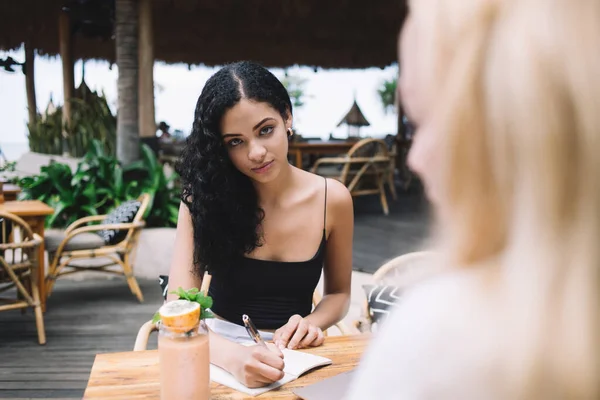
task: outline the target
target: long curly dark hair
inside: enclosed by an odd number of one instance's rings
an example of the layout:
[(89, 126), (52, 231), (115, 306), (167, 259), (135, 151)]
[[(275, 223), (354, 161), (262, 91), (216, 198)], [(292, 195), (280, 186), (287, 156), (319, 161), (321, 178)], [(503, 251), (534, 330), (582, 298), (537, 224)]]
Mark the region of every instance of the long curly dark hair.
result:
[(181, 178), (183, 187), (181, 199), (188, 207), (192, 218), (194, 237), (194, 270), (199, 274), (206, 270), (213, 274), (226, 270), (242, 257), (262, 244), (260, 225), (264, 217), (264, 211), (259, 207), (257, 194), (251, 180), (237, 169), (231, 161), (221, 135), (220, 124), (224, 114), (243, 98), (268, 104), (280, 113), (284, 121), (292, 116), (292, 105), (287, 90), (274, 75), (261, 65), (245, 61), (227, 65), (214, 74), (206, 83), (196, 105), (193, 127), (176, 169)]

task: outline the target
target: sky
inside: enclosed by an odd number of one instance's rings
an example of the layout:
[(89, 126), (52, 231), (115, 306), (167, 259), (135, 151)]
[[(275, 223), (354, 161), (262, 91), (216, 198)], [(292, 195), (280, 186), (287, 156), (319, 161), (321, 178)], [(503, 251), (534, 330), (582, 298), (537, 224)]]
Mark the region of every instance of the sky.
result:
[[(377, 90), (383, 81), (393, 77), (396, 70), (395, 65), (384, 69), (376, 68), (357, 70), (329, 70), (319, 69), (316, 73), (312, 68), (294, 67), (288, 69), (288, 74), (306, 79), (305, 89), (306, 97), (304, 106), (294, 110), (294, 128), (304, 136), (326, 138), (331, 134), (337, 137), (346, 137), (347, 127), (335, 127), (352, 105), (354, 96), (371, 126), (361, 129), (361, 134), (380, 136), (396, 132), (396, 117), (393, 112), (385, 114)], [(219, 68), (166, 64), (157, 62), (154, 67), (156, 122), (165, 121), (171, 126), (171, 130), (179, 129), (188, 134), (191, 128), (196, 101), (206, 81)], [(27, 105), (24, 75), (20, 71), (9, 73), (0, 68), (0, 114), (2, 121), (0, 128), (0, 146), (10, 143), (27, 143)], [(63, 103), (61, 58), (35, 57), (35, 82), (37, 106), (40, 111), (45, 110), (51, 97), (55, 105)], [(85, 65), (85, 81), (92, 90), (104, 91), (114, 112), (117, 104), (117, 82), (118, 70), (115, 64), (111, 67), (107, 62), (87, 61)], [(0, 58), (10, 56), (19, 62), (24, 61), (24, 51), (0, 52)], [(78, 61), (75, 65), (75, 86), (80, 85), (82, 77), (82, 63)], [(280, 79), (285, 75), (282, 69), (271, 69)]]

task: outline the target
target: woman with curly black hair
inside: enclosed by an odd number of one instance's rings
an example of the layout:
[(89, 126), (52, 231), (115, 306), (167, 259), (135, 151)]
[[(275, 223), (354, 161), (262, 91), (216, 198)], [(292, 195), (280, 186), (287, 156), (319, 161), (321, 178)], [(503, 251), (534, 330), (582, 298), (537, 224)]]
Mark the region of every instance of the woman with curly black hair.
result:
[[(248, 61), (226, 65), (208, 80), (197, 102), (193, 128), (178, 166), (183, 185), (182, 202), (180, 207), (174, 256), (169, 278), (169, 287), (200, 287), (203, 274), (207, 270), (212, 276), (209, 292), (214, 301), (212, 310), (218, 318), (211, 321), (211, 362), (224, 368), (248, 387), (262, 386), (283, 378), (283, 359), (279, 348), (302, 348), (323, 344), (323, 331), (345, 317), (349, 306), (352, 256), (353, 217), (352, 199), (347, 189), (341, 183), (318, 176), (294, 167), (288, 163), (288, 141), (292, 133), (292, 106), (287, 91), (277, 78), (262, 66)], [(259, 329), (271, 333), (264, 339), (272, 339), (277, 346), (251, 349), (226, 338), (227, 327), (240, 328), (242, 314), (248, 314)], [(324, 298), (312, 312), (312, 295), (323, 271), (324, 278)]]

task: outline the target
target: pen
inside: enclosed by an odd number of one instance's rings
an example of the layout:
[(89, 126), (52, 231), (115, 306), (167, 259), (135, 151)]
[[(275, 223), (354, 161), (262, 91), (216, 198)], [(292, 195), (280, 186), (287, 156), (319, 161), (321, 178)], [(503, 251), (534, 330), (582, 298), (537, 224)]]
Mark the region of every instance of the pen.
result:
[(266, 348), (267, 348), (266, 344), (261, 337), (258, 331), (252, 321), (248, 315), (244, 314), (242, 317), (242, 320), (249, 335), (254, 341), (256, 343)]

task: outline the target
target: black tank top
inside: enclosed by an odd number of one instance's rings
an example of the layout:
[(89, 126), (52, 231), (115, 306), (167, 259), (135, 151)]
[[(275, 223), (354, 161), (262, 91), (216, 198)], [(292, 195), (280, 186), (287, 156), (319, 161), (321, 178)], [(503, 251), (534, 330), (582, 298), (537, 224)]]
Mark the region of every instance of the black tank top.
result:
[(317, 252), (310, 260), (298, 262), (289, 262), (253, 259), (248, 257), (242, 257), (238, 264), (229, 269), (224, 273), (214, 273), (210, 285), (209, 294), (213, 299), (212, 311), (221, 317), (231, 322), (242, 325), (242, 314), (248, 314), (258, 329), (276, 329), (286, 324), (292, 315), (298, 314), (304, 317), (311, 313), (312, 307), (312, 296), (320, 278), (326, 249), (326, 217), (327, 183), (325, 178), (325, 206), (322, 238)]

